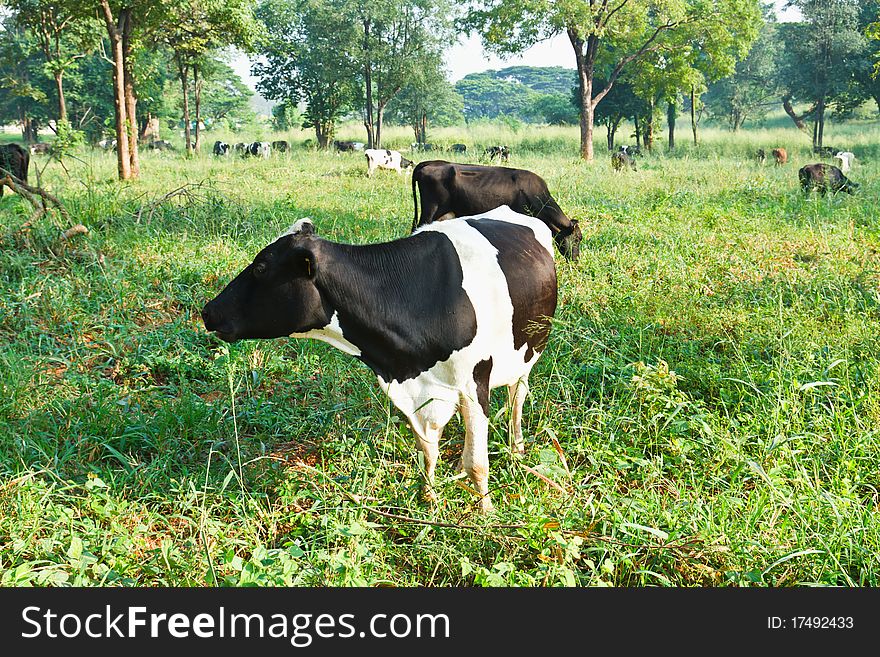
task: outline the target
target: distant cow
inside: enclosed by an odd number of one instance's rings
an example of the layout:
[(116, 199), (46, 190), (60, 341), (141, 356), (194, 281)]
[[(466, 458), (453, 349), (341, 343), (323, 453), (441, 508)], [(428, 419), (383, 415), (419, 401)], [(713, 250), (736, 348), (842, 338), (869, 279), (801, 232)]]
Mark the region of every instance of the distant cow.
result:
[(353, 152), (356, 150), (362, 150), (355, 147), (360, 142), (350, 141), (340, 141), (336, 140), (332, 143), (334, 147), (337, 152)]
[(254, 157), (269, 158), (271, 153), (271, 146), (269, 142), (262, 141), (264, 142), (251, 142), (246, 148), (246, 154)]
[(289, 143), (284, 140), (279, 140), (271, 142), (271, 146), (272, 150), (283, 153), (288, 152), (289, 148)]
[(636, 171), (636, 163), (634, 157), (623, 151), (619, 151), (611, 154), (611, 162), (612, 168), (616, 171), (626, 170), (628, 168)]
[(49, 154), (52, 149), (51, 143), (43, 142), (30, 145), (29, 149), (31, 154)]
[(151, 141), (146, 144), (148, 149), (163, 151), (167, 150), (172, 151), (176, 149), (171, 142), (166, 140), (157, 139)]
[(834, 154), (840, 150), (830, 146), (824, 146), (822, 147), (813, 147), (813, 153), (818, 155), (821, 157), (825, 157), (830, 158), (834, 156)]
[(756, 151), (755, 155), (755, 159), (757, 163), (763, 165), (766, 160), (766, 151), (762, 148)]
[[(28, 151), (17, 144), (12, 143), (0, 145), (0, 167), (20, 181), (26, 184), (28, 181), (28, 172), (30, 156)], [(0, 185), (0, 197), (2, 197), (5, 185)], [(5, 177), (5, 172), (0, 175)]]
[(464, 154), (467, 150), (467, 146), (462, 143), (457, 143), (451, 145), (449, 150), (453, 153), (460, 154)]
[[(561, 253), (567, 258), (573, 260), (578, 258), (582, 234), (577, 221), (568, 218), (550, 194), (547, 184), (539, 175), (527, 170), (495, 166), (456, 164), (441, 160), (431, 160), (418, 163), (412, 174), (412, 187), (414, 207), (413, 232), (420, 226), (458, 216), (476, 215), (505, 204), (516, 212), (534, 216), (548, 226)], [(421, 198), (421, 214), (418, 206), (417, 187)]]
[(430, 151), (439, 150), (434, 143), (424, 143), (414, 142), (410, 144), (410, 149), (414, 151), (418, 150), (421, 151)]
[(804, 166), (799, 170), (798, 175), (801, 186), (805, 194), (816, 189), (823, 197), (829, 190), (835, 193), (842, 191), (853, 195), (859, 189), (859, 184), (849, 180), (838, 167), (824, 163), (817, 163)]
[(213, 151), (214, 156), (227, 156), (230, 154), (231, 150), (230, 144), (219, 140), (214, 142)]
[(117, 139), (101, 139), (97, 145), (103, 150), (111, 150), (116, 148), (117, 144)]
[(783, 148), (774, 148), (771, 152), (775, 160), (775, 165), (778, 166), (786, 164), (788, 160), (788, 156), (786, 150)]
[(462, 466), (479, 494), (482, 511), (490, 512), (488, 435), (490, 390), (503, 386), (508, 389), (511, 439), (518, 454), (525, 451), (521, 423), (530, 372), (546, 346), (557, 303), (557, 279), (550, 233), (542, 222), (500, 207), (488, 213), (424, 227), (411, 236), (385, 243), (361, 245), (341, 244), (319, 238), (311, 222), (303, 219), (266, 248), (201, 311), (205, 327), (226, 342), (294, 336), (319, 339), (363, 361), (376, 375), (381, 388), (409, 422), (423, 456), (427, 498), (434, 499), (433, 483), (441, 433), (458, 410), (465, 428)]
[(624, 153), (632, 157), (641, 155), (641, 150), (640, 146), (636, 145), (621, 145), (618, 152)]
[(242, 156), (247, 156), (247, 150), (248, 144), (242, 142), (238, 142), (232, 146), (232, 150)]
[(400, 174), (403, 170), (413, 166), (413, 162), (402, 157), (401, 152), (384, 149), (366, 149), (364, 152), (367, 162), (368, 168), (367, 175), (370, 177), (377, 168), (381, 168), (395, 170)]
[(498, 157), (500, 161), (508, 162), (511, 154), (511, 150), (509, 146), (503, 145), (505, 146), (490, 146), (484, 150), (484, 153), (491, 161)]
[(848, 173), (850, 170), (855, 157), (855, 155), (851, 152), (846, 152), (840, 151), (835, 154), (834, 159), (839, 163), (839, 167), (843, 173)]

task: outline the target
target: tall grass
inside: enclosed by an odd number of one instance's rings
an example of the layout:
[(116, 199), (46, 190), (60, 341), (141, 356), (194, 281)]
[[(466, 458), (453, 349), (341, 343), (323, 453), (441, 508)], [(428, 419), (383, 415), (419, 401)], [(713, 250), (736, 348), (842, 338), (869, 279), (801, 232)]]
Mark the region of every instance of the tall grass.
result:
[[(863, 184), (858, 197), (804, 197), (797, 188), (795, 167), (814, 158), (800, 132), (784, 128), (733, 134), (706, 129), (694, 148), (681, 130), (677, 151), (643, 157), (636, 172), (614, 173), (603, 155), (592, 166), (577, 159), (577, 128), (516, 129), (485, 125), (435, 131), (434, 142), (513, 145), (513, 162), (541, 174), (564, 209), (582, 222), (586, 239), (577, 264), (557, 258), (561, 300), (548, 348), (535, 369), (525, 416), (527, 454), (521, 461), (509, 455), (503, 396), (493, 398), (489, 448), (496, 515), (482, 518), (454, 470), (464, 429), (456, 419), (446, 429), (438, 478), (440, 505), (432, 510), (419, 501), (420, 465), (411, 432), (379, 390), (369, 369), (323, 343), (289, 340), (223, 345), (204, 332), (197, 312), (258, 251), (296, 219), (309, 215), (328, 239), (364, 243), (407, 235), (412, 211), (409, 178), (385, 171), (368, 180), (362, 156), (311, 152), (303, 147), (265, 161), (145, 152), (141, 181), (118, 184), (112, 155), (85, 150), (67, 164), (71, 175), (50, 164), (43, 182), (91, 232), (67, 242), (49, 217), (27, 224), (29, 208), (7, 194), (0, 206), (0, 583), (152, 585), (256, 584), (395, 585), (877, 585), (880, 568), (877, 473), (880, 414), (880, 247), (876, 124), (853, 124), (827, 138), (858, 154), (852, 178)], [(758, 166), (749, 157), (754, 148), (785, 146), (795, 160), (784, 167)], [(387, 143), (409, 143), (407, 131), (393, 129)], [(301, 143), (307, 134), (261, 135)], [(184, 185), (186, 194), (157, 200)], [(360, 138), (352, 125), (338, 136)]]

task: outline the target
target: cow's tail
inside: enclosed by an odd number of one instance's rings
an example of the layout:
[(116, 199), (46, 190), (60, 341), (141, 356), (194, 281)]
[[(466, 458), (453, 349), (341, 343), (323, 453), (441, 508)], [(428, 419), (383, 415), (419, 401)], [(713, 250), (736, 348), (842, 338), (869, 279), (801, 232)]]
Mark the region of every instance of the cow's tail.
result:
[(418, 199), (416, 189), (418, 175), (421, 169), (420, 165), (417, 165), (414, 169), (412, 175), (412, 192), (414, 208), (414, 217), (411, 229), (411, 233), (417, 229), (418, 225)]

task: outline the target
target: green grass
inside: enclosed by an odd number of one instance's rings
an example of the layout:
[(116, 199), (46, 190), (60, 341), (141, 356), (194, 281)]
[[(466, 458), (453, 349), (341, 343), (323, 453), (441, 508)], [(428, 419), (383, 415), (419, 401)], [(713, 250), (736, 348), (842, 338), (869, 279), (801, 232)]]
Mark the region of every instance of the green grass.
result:
[[(65, 172), (49, 164), (43, 182), (91, 232), (64, 243), (56, 218), (44, 217), (25, 227), (30, 208), (9, 193), (0, 202), (0, 584), (259, 585), (794, 585), (807, 583), (876, 586), (880, 572), (880, 526), (877, 521), (880, 402), (880, 125), (863, 123), (834, 127), (827, 141), (859, 156), (851, 177), (863, 184), (859, 196), (805, 197), (797, 190), (796, 168), (812, 159), (805, 138), (789, 128), (732, 134), (709, 129), (695, 148), (680, 129), (680, 152), (644, 157), (637, 172), (614, 174), (603, 150), (592, 166), (576, 158), (577, 129), (485, 126), (437, 131), (434, 143), (511, 144), (514, 165), (537, 171), (585, 233), (581, 259), (574, 265), (557, 258), (561, 300), (548, 348), (534, 370), (524, 419), (528, 453), (520, 460), (509, 454), (503, 394), (492, 397), (489, 476), (497, 513), (483, 518), (453, 470), (464, 434), (457, 417), (446, 428), (439, 471), (440, 507), (431, 510), (419, 501), (420, 463), (411, 432), (387, 401), (367, 368), (324, 343), (290, 340), (224, 345), (204, 333), (198, 311), (253, 255), (298, 218), (309, 215), (326, 238), (362, 243), (407, 235), (412, 216), (409, 178), (387, 171), (366, 179), (362, 156), (322, 154), (300, 147), (307, 133), (250, 136), (293, 140), (293, 153), (263, 161), (144, 153), (142, 180), (119, 185), (112, 155), (84, 150)], [(757, 147), (786, 146), (794, 160), (785, 167), (756, 166), (748, 156)], [(390, 132), (389, 146), (412, 140), (401, 128)], [(155, 201), (189, 182), (188, 195)], [(361, 138), (351, 126), (339, 138)]]

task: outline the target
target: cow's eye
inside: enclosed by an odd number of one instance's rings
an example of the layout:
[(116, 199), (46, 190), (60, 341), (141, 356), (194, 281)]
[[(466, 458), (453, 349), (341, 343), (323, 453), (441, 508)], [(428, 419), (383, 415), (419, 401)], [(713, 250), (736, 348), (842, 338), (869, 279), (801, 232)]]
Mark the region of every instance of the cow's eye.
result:
[(255, 264), (254, 273), (255, 277), (260, 278), (264, 276), (267, 270), (266, 264), (262, 262)]

